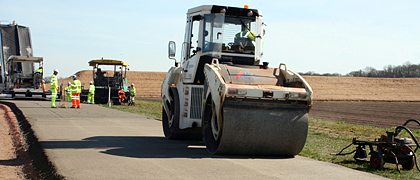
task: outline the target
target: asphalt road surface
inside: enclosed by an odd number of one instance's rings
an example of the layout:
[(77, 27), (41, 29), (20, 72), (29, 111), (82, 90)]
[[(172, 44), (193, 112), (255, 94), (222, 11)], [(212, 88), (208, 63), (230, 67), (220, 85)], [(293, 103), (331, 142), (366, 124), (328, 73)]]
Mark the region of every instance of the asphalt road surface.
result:
[(135, 114), (122, 112), (94, 105), (87, 105), (83, 104), (81, 109), (60, 108), (52, 109), (49, 101), (9, 101), (16, 104), (29, 122), (51, 162), (55, 165), (58, 173), (68, 179), (324, 179), (381, 179), (382, 177), (367, 173), (354, 170), (337, 165), (318, 161), (299, 156), (291, 158), (285, 157), (217, 156), (208, 154), (202, 141), (178, 141), (165, 139), (161, 129), (161, 121), (153, 118)]

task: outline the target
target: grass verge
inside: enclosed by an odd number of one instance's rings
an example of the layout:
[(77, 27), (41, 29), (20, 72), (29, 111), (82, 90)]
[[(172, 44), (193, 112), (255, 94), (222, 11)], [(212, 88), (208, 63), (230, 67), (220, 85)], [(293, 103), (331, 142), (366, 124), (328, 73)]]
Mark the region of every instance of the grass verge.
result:
[[(307, 141), (303, 150), (299, 155), (326, 162), (329, 162), (337, 164), (357, 170), (373, 173), (381, 176), (393, 179), (420, 179), (420, 171), (419, 173), (415, 166), (411, 171), (401, 170), (402, 174), (399, 174), (395, 164), (386, 163), (383, 170), (377, 170), (371, 167), (369, 163), (355, 161), (352, 154), (344, 156), (333, 156), (329, 153), (338, 153), (343, 148), (347, 146), (351, 143), (353, 138), (360, 140), (370, 141), (381, 137), (381, 135), (386, 135), (386, 131), (395, 131), (395, 128), (388, 129), (384, 128), (378, 128), (370, 126), (353, 125), (341, 122), (331, 122), (318, 120), (311, 118), (309, 121), (309, 128)], [(349, 152), (354, 151), (357, 146), (353, 145), (344, 152)], [(409, 134), (403, 131), (398, 137), (410, 137)], [(419, 131), (413, 131), (413, 133), (419, 140), (420, 133)], [(369, 150), (367, 150), (368, 154)], [(402, 169), (401, 164), (400, 167)]]
[[(384, 128), (378, 128), (370, 126), (364, 126), (348, 124), (343, 122), (331, 122), (318, 120), (311, 118), (309, 121), (309, 128), (307, 140), (304, 148), (299, 155), (326, 162), (329, 162), (337, 164), (350, 168), (375, 174), (392, 179), (420, 179), (420, 172), (417, 171), (416, 167), (409, 171), (405, 170), (401, 170), (402, 174), (399, 174), (396, 168), (395, 164), (386, 163), (383, 170), (377, 170), (371, 167), (369, 163), (358, 162), (353, 159), (354, 154), (343, 156), (333, 156), (329, 153), (338, 153), (343, 148), (350, 144), (353, 138), (357, 138), (359, 140), (372, 140), (386, 134), (387, 131), (395, 131), (395, 128), (388, 129)], [(161, 114), (162, 106), (161, 102), (154, 102), (150, 101), (136, 100), (136, 105), (132, 106), (112, 106), (111, 108), (123, 111), (140, 114), (154, 118), (161, 119)], [(412, 131), (416, 137), (420, 137), (420, 131)], [(398, 137), (409, 137), (408, 133), (401, 133)], [(352, 145), (346, 152), (352, 151), (357, 147)], [(104, 107), (108, 107), (108, 105), (103, 105)]]
[[(157, 102), (140, 100), (136, 100), (135, 103), (136, 104), (132, 106), (122, 105), (112, 105), (111, 108), (114, 109), (123, 111), (133, 113), (144, 115), (150, 117), (156, 118), (157, 119), (161, 119), (162, 109), (162, 104), (161, 102)], [(108, 107), (108, 104), (104, 104), (106, 105), (101, 105), (104, 107)]]

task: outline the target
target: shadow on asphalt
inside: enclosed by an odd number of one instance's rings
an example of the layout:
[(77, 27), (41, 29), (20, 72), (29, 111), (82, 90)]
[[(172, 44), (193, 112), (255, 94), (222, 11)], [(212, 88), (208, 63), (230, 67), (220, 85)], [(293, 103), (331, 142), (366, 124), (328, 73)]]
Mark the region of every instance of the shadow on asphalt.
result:
[(203, 142), (188, 140), (170, 140), (163, 137), (133, 136), (96, 136), (94, 137), (86, 138), (80, 141), (42, 141), (40, 142), (44, 149), (105, 149), (101, 153), (118, 156), (137, 158), (191, 158), (195, 159), (200, 158), (220, 158), (243, 159), (284, 159), (295, 158), (292, 156), (247, 156), (225, 155), (213, 155), (208, 152), (207, 151)]
[(15, 159), (4, 160), (0, 160), (0, 165), (9, 166), (20, 166), (24, 164), (25, 163), (21, 160), (17, 158), (13, 158)]

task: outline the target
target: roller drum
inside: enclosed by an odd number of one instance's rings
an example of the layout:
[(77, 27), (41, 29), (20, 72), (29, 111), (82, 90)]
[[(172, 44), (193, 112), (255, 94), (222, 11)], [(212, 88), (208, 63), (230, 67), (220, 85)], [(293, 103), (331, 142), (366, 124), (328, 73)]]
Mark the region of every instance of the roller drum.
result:
[(214, 136), (210, 136), (211, 121), (207, 124), (204, 136), (207, 148), (211, 154), (218, 154), (253, 155), (274, 155), (291, 156), (299, 154), (303, 148), (306, 141), (308, 129), (308, 109), (307, 105), (303, 103), (299, 104), (295, 104), (285, 101), (253, 100), (243, 100), (227, 99), (223, 105), (223, 119), (217, 123), (221, 123), (219, 136), (216, 141)]

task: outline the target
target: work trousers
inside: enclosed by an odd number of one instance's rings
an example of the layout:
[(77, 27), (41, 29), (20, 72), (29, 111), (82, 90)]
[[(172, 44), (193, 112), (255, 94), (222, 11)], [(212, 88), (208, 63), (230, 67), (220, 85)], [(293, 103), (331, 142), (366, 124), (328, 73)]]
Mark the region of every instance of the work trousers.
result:
[(58, 89), (55, 88), (51, 89), (52, 94), (50, 95), (52, 95), (51, 100), (51, 107), (56, 107), (55, 103), (57, 96), (57, 90)]
[(88, 96), (87, 102), (90, 103), (94, 104), (94, 93), (89, 93)]
[(72, 107), (76, 108), (76, 107), (80, 108), (81, 107), (80, 100), (80, 93), (73, 93), (72, 96)]
[(72, 94), (70, 93), (65, 94), (68, 96), (66, 97), (67, 99), (66, 103), (67, 102), (72, 102)]

